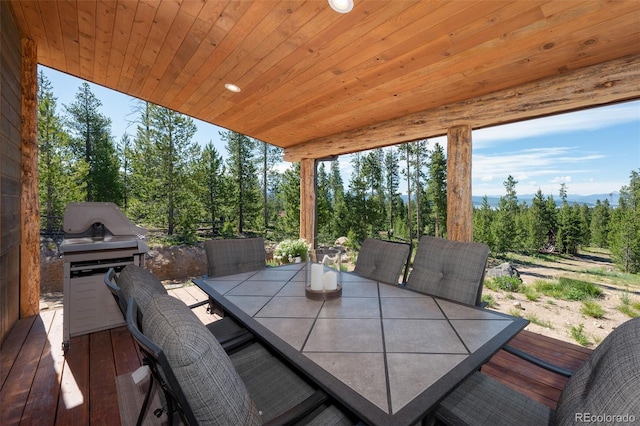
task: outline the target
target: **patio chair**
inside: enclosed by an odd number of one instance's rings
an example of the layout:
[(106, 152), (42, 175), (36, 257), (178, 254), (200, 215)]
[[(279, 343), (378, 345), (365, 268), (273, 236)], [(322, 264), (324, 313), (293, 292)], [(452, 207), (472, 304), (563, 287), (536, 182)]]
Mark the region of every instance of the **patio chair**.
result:
[(207, 275), (211, 278), (258, 270), (266, 267), (266, 255), (264, 241), (263, 237), (256, 238), (228, 239), (217, 239), (205, 241), (205, 250), (207, 258)]
[[(165, 288), (157, 277), (149, 271), (137, 265), (127, 265), (118, 276), (113, 268), (111, 267), (103, 279), (123, 314), (123, 319), (126, 314), (126, 301), (132, 296), (143, 311), (151, 298), (156, 294), (168, 294)], [(228, 316), (211, 322), (206, 326), (222, 345), (225, 350), (230, 351), (236, 350), (254, 339), (254, 337), (250, 332), (239, 325)], [(193, 309), (209, 302), (207, 301), (190, 304), (189, 308)]]
[[(258, 343), (253, 344), (231, 355), (227, 355), (194, 314), (180, 301), (167, 295), (154, 295), (141, 316), (143, 334), (137, 323), (138, 316), (135, 300), (130, 299), (127, 312), (127, 324), (142, 351), (155, 363), (153, 370), (161, 383), (169, 406), (177, 408), (181, 417), (186, 424), (227, 425), (291, 424), (302, 420), (312, 421), (318, 416), (322, 416), (329, 397), (322, 390), (317, 390)], [(324, 416), (335, 415), (335, 408)], [(342, 413), (341, 419), (349, 419)]]
[(419, 241), (418, 248), (413, 263), (413, 268), (408, 278), (406, 288), (469, 305), (480, 306), (486, 264), (490, 248), (484, 243), (450, 241), (446, 239), (428, 236), (422, 236)]
[(587, 360), (571, 377), (561, 392), (555, 412), (547, 407), (478, 372), (474, 373), (441, 402), (436, 412), (436, 418), (447, 424), (456, 425), (489, 424), (493, 426), (510, 425), (533, 425), (537, 426), (546, 424), (567, 425), (581, 423), (594, 423), (601, 424), (628, 423), (640, 418), (640, 318), (634, 318), (620, 325), (600, 343)]
[(411, 252), (411, 245), (407, 243), (380, 240), (368, 238), (363, 241), (353, 272), (358, 275), (377, 281), (389, 284), (398, 284), (398, 280), (404, 269), (404, 274), (402, 280), (403, 284), (406, 280)]

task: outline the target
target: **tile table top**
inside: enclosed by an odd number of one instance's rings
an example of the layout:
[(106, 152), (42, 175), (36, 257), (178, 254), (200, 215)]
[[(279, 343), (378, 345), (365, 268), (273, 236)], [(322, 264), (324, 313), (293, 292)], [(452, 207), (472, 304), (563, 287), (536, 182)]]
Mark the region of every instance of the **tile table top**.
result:
[(426, 414), (432, 406), (461, 380), (477, 368), (527, 324), (525, 320), (478, 308), (470, 307), (346, 273), (342, 274), (342, 297), (334, 300), (318, 301), (305, 298), (306, 273), (304, 264), (293, 264), (225, 277), (193, 280), (228, 312), (286, 356), (368, 422), (374, 424), (410, 424)]

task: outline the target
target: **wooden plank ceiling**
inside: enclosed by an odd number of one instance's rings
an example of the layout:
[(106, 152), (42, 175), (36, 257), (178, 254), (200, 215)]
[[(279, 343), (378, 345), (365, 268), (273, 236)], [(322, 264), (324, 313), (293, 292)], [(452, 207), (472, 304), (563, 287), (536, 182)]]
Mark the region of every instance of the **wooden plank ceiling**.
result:
[[(205, 1), (196, 0), (98, 1), (68, 0), (64, 1), (12, 1), (12, 6), (24, 36), (36, 40), (40, 64), (285, 148), (311, 141), (327, 141), (344, 134), (356, 135), (358, 129), (379, 126), (421, 111), (428, 111), (594, 65), (640, 53), (640, 0), (606, 1), (564, 0), (544, 1), (460, 1), (356, 0), (351, 14), (337, 14), (324, 0), (254, 1)], [(346, 141), (335, 153), (359, 150), (367, 146)], [(238, 94), (225, 89), (224, 83), (234, 83), (242, 89)], [(425, 134), (410, 133), (407, 139), (436, 136), (425, 129)], [(506, 122), (509, 118), (496, 115), (490, 124)], [(370, 145), (385, 145), (380, 140)]]

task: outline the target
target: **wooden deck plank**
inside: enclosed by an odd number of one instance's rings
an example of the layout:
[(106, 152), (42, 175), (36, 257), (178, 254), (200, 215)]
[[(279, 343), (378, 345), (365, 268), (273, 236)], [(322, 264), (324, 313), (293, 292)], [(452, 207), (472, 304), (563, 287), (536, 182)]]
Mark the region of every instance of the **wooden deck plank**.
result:
[[(568, 379), (563, 376), (550, 372), (501, 349), (482, 367), (481, 371), (517, 391), (555, 410), (561, 392)], [(560, 366), (575, 371), (584, 363), (592, 351), (590, 349), (523, 330), (509, 342), (509, 344), (554, 365)]]
[(90, 399), (90, 421), (92, 425), (120, 425), (120, 419), (115, 380), (116, 373), (113, 348), (111, 341), (111, 335), (109, 330), (104, 330), (90, 334), (90, 360), (89, 373), (91, 386), (89, 391)]
[(133, 338), (125, 325), (111, 330), (111, 338), (113, 349), (116, 375), (120, 375), (132, 372), (142, 365), (141, 357)]
[[(39, 316), (19, 322), (9, 335), (1, 351), (3, 385), (0, 391), (0, 424), (15, 424), (21, 421), (27, 424), (52, 424), (61, 425), (78, 424), (119, 424), (119, 413), (114, 376), (133, 371), (141, 365), (141, 355), (130, 334), (125, 326), (72, 338), (65, 358), (62, 353), (62, 310), (42, 312)], [(521, 393), (554, 409), (559, 395), (567, 379), (535, 366), (504, 351), (498, 351), (482, 369), (483, 373), (491, 376)], [(524, 330), (511, 340), (511, 344), (554, 364), (575, 369), (592, 353), (589, 349)], [(188, 286), (168, 292), (188, 304), (207, 297), (199, 289)], [(201, 307), (200, 318), (207, 323), (218, 317), (206, 313), (206, 307)], [(51, 408), (57, 404), (57, 411)]]
[(47, 340), (47, 334), (54, 315), (50, 312), (45, 312), (37, 316), (15, 361), (0, 394), (0, 424), (16, 424), (20, 422), (28, 396), (31, 391), (31, 388), (44, 347)]
[(89, 376), (89, 365), (90, 361), (89, 346), (89, 335), (76, 336), (71, 338), (69, 348), (65, 358), (65, 363), (62, 375), (60, 394), (56, 419), (56, 425), (85, 425), (89, 424), (89, 391), (90, 387)]
[(0, 390), (4, 387), (7, 378), (32, 326), (38, 316), (33, 316), (19, 320), (9, 333), (2, 346), (2, 350), (0, 352)]
[[(188, 291), (186, 287), (183, 287), (170, 290), (170, 294), (186, 303), (188, 305), (207, 299), (207, 297), (201, 298), (199, 299), (192, 294), (192, 292)], [(206, 305), (193, 309), (192, 310), (196, 315), (204, 324), (208, 324), (220, 317), (208, 313), (206, 310)]]
[(60, 381), (65, 361), (62, 348), (63, 330), (62, 310), (55, 310), (53, 320), (47, 336), (47, 340), (43, 349), (38, 367), (22, 417), (21, 424), (38, 426), (43, 425), (54, 425), (60, 389)]

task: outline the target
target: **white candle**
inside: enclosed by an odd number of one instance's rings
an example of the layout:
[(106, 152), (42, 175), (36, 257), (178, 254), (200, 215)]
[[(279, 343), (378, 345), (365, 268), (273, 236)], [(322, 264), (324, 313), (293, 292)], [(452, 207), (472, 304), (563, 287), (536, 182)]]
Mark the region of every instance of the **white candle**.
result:
[(333, 271), (328, 271), (324, 273), (323, 278), (323, 286), (325, 290), (336, 290), (337, 288), (337, 272)]
[(323, 288), (323, 264), (311, 263), (311, 290), (317, 291), (321, 291)]

